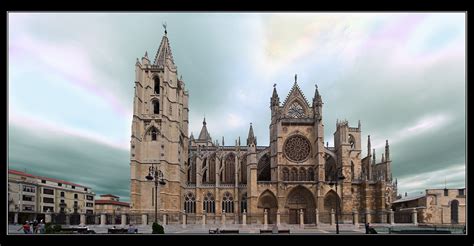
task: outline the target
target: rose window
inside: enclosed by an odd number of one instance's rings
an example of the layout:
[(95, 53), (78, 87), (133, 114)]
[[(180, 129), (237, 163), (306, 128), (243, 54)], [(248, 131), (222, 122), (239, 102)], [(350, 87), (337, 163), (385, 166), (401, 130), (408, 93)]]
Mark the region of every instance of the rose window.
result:
[(302, 136), (298, 135), (290, 137), (286, 140), (284, 147), (284, 152), (288, 159), (292, 161), (297, 162), (303, 161), (307, 159), (310, 153), (310, 149), (311, 149), (309, 140), (306, 138)]

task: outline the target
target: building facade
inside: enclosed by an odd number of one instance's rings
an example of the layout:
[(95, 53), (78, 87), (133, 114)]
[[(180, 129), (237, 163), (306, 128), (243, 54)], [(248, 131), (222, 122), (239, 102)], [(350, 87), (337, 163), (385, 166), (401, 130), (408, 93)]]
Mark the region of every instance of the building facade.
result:
[[(245, 212), (248, 223), (262, 223), (265, 216), (270, 224), (277, 222), (295, 224), (300, 222), (300, 212), (306, 225), (315, 223), (317, 213), (322, 223), (329, 223), (331, 214), (339, 203), (342, 222), (351, 222), (353, 213), (368, 214), (369, 222), (386, 222), (388, 210), (397, 193), (397, 184), (392, 180), (390, 151), (388, 141), (380, 161), (376, 160), (375, 149), (371, 149), (370, 136), (367, 142), (367, 156), (362, 156), (361, 123), (354, 127), (346, 121), (337, 121), (333, 147), (324, 141), (323, 108), (322, 97), (316, 87), (312, 101), (308, 101), (299, 87), (296, 74), (294, 84), (282, 104), (275, 85), (270, 100), (271, 123), (269, 122), (270, 146), (258, 146), (251, 123), (245, 145), (238, 138), (234, 144), (225, 145), (224, 138), (220, 141), (211, 139), (205, 118), (199, 137), (188, 136), (188, 96), (184, 81), (178, 78), (177, 68), (173, 59), (166, 31), (152, 64), (146, 55), (136, 63), (136, 76), (131, 141), (131, 213), (153, 215), (156, 205), (160, 214), (171, 216), (169, 220), (178, 219), (181, 212), (197, 219), (205, 213), (209, 223), (217, 223), (225, 213), (228, 223), (240, 223)], [(164, 183), (155, 190), (154, 183), (145, 179), (151, 167), (158, 168), (163, 174)], [(158, 205), (154, 201), (155, 192), (158, 192)], [(363, 222), (366, 217), (360, 216)]]
[(10, 169), (8, 177), (8, 188), (9, 220), (10, 223), (22, 223), (26, 220), (43, 219), (46, 213), (55, 214), (81, 214), (94, 215), (94, 200), (95, 193), (88, 187), (62, 180), (39, 176), (15, 170)]
[(100, 199), (95, 199), (95, 210), (96, 214), (101, 215), (106, 215), (106, 224), (120, 224), (122, 219), (122, 215), (128, 215), (130, 211), (130, 204), (126, 202), (121, 202), (120, 197), (110, 194), (103, 194), (105, 195), (100, 195)]
[[(409, 216), (404, 216), (414, 209), (417, 211), (417, 219), (418, 223), (435, 224), (466, 224), (466, 197), (465, 188), (461, 188), (459, 189), (426, 189), (424, 194), (421, 194), (416, 196), (400, 198), (393, 202), (392, 206), (396, 216), (401, 220)], [(407, 221), (399, 221), (401, 223)]]

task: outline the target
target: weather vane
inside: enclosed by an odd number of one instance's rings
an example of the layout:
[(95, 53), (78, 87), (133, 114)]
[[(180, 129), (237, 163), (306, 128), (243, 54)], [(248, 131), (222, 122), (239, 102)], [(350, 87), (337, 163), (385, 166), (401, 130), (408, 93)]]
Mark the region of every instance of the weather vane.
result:
[(167, 34), (167, 24), (165, 21), (162, 25), (165, 30), (165, 34)]
[(274, 83), (273, 87), (275, 88), (276, 87), (276, 83)]

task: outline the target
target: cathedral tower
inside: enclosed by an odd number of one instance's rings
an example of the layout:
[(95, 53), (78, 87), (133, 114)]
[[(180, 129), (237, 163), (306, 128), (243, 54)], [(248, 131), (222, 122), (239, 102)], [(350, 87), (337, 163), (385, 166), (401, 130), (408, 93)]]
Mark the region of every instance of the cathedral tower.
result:
[[(184, 172), (188, 158), (188, 93), (185, 89), (185, 82), (178, 75), (177, 66), (175, 65), (166, 30), (152, 64), (146, 52), (141, 61), (137, 60), (135, 67), (135, 90), (133, 104), (133, 111), (130, 164), (131, 172), (131, 211), (138, 213), (147, 213), (151, 219), (154, 215), (156, 205), (159, 212), (173, 213), (181, 211), (182, 186), (186, 182)], [(155, 192), (154, 182), (147, 181), (145, 177), (147, 176), (151, 167), (158, 168), (163, 174), (163, 178), (166, 183), (158, 188), (158, 204), (155, 204)]]

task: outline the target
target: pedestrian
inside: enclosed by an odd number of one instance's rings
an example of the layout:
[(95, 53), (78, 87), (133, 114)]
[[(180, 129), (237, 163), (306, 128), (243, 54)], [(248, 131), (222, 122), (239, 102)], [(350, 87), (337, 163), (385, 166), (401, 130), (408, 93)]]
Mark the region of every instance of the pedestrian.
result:
[(127, 232), (130, 234), (131, 234), (135, 233), (135, 229), (132, 224), (129, 224), (129, 227)]
[(33, 233), (36, 233), (34, 234), (38, 233), (38, 228), (39, 230), (38, 225), (38, 221), (35, 219), (33, 222)]
[(43, 220), (41, 220), (39, 224), (39, 232), (40, 234), (44, 234), (45, 232), (45, 224)]
[(367, 223), (365, 223), (365, 228), (366, 234), (369, 234), (370, 230), (370, 225), (367, 221)]
[(19, 231), (23, 229), (23, 230), (25, 234), (29, 234), (30, 232), (30, 226), (27, 220), (18, 230)]

